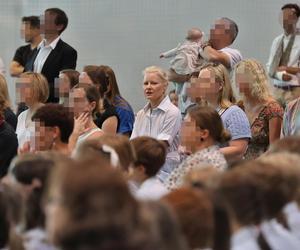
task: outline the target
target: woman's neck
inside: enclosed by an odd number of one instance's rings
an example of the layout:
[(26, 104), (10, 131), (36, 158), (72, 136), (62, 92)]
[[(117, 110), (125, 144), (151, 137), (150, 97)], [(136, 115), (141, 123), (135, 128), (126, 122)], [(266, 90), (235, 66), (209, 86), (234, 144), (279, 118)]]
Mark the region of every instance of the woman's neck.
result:
[(261, 99), (255, 98), (251, 96), (250, 96), (246, 98), (245, 97), (244, 105), (247, 112), (253, 112), (258, 111), (256, 110), (261, 108), (259, 107), (261, 107), (270, 101), (270, 100)]
[(218, 108), (220, 104), (218, 100), (218, 96), (214, 97), (213, 97), (206, 101), (212, 106), (212, 107), (216, 109), (217, 108)]
[(69, 155), (70, 153), (68, 146), (68, 144), (60, 142), (57, 142), (53, 144), (52, 150), (59, 152), (64, 155)]
[(216, 144), (212, 138), (206, 138), (205, 140), (200, 143), (198, 143), (198, 144), (191, 147), (191, 150), (193, 154), (206, 148), (208, 148)]
[(156, 100), (150, 101), (150, 105), (151, 109), (153, 109), (157, 107), (158, 105), (159, 107), (159, 105), (165, 97), (165, 95), (163, 95), (163, 96)]

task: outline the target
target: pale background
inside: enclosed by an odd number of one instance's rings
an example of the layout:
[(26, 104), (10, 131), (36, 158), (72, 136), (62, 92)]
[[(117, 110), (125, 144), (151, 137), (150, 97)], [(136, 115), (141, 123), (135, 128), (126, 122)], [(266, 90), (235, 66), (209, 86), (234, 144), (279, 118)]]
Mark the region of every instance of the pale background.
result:
[(77, 68), (80, 72), (85, 64), (103, 64), (111, 66), (115, 71), (122, 95), (131, 103), (135, 111), (143, 107), (145, 102), (142, 90), (142, 70), (148, 65), (158, 65), (168, 69), (168, 60), (159, 59), (160, 52), (173, 48), (184, 39), (187, 29), (194, 27), (199, 27), (208, 35), (212, 21), (220, 17), (226, 16), (231, 18), (237, 22), (240, 32), (233, 46), (241, 51), (245, 59), (249, 57), (256, 58), (265, 64), (267, 60), (271, 43), (275, 36), (282, 32), (278, 21), (281, 6), (288, 2), (280, 0), (150, 0), (0, 0), (0, 55), (5, 62), (10, 93), (13, 101), (15, 100), (15, 80), (9, 77), (8, 66), (17, 48), (25, 43), (20, 39), (20, 25), (22, 16), (42, 14), (44, 9), (51, 7), (58, 7), (64, 10), (69, 18), (69, 25), (61, 38), (75, 48), (78, 52)]

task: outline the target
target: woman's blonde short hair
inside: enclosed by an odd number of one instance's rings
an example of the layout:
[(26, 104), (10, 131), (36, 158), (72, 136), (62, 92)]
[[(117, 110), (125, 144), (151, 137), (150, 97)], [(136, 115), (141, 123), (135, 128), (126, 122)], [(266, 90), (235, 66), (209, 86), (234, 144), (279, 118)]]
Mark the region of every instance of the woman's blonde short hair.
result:
[(149, 73), (156, 73), (163, 82), (167, 84), (168, 83), (168, 79), (167, 72), (165, 71), (161, 68), (157, 66), (151, 66), (146, 68), (145, 68), (143, 72), (143, 74), (144, 76)]
[(230, 81), (229, 73), (225, 66), (221, 64), (212, 63), (208, 63), (201, 67), (200, 71), (201, 73), (201, 70), (206, 69), (210, 71), (214, 75), (216, 82), (218, 82), (222, 87), (219, 93), (218, 99), (218, 103), (220, 107), (224, 109), (228, 108), (233, 105), (235, 101)]
[(6, 80), (4, 76), (0, 74), (0, 91), (4, 99), (5, 100), (4, 105), (6, 108), (11, 106), (11, 104), (9, 96), (8, 88)]
[(47, 100), (49, 96), (49, 87), (47, 79), (41, 74), (39, 73), (30, 72), (26, 72), (20, 75), (21, 78), (27, 78), (31, 79), (33, 94), (33, 99), (38, 102), (43, 103), (45, 103)]
[(245, 74), (249, 74), (252, 76), (253, 80), (249, 82), (249, 88), (251, 89), (251, 93), (253, 97), (258, 99), (261, 100), (266, 100), (271, 96), (272, 96), (270, 88), (270, 85), (268, 76), (264, 67), (260, 62), (254, 59), (245, 59), (247, 60), (243, 60), (236, 65), (235, 65), (234, 69), (233, 80), (233, 88), (236, 96), (237, 98), (240, 94), (237, 87), (236, 80), (236, 75), (238, 71), (242, 70), (241, 74), (242, 73)]

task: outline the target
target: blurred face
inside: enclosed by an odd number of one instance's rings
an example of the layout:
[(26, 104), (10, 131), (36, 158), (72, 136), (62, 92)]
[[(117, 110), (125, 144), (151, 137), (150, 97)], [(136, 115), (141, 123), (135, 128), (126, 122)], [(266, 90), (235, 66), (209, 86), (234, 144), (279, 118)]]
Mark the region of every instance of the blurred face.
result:
[(30, 22), (24, 22), (22, 23), (21, 32), (21, 36), (25, 41), (25, 42), (29, 43), (33, 41), (33, 37), (37, 35), (35, 34), (40, 30), (32, 28), (31, 27)]
[(57, 25), (55, 24), (56, 14), (52, 14), (51, 12), (47, 11), (46, 11), (43, 16), (40, 17), (41, 23), (41, 31), (45, 36), (46, 39), (54, 35), (58, 35), (60, 30), (63, 28), (63, 25)]
[(30, 78), (28, 77), (22, 77), (17, 80), (16, 85), (17, 98), (17, 102), (23, 102), (28, 105), (32, 104), (33, 100), (34, 100), (33, 95), (32, 82)]
[(70, 81), (68, 77), (64, 73), (60, 73), (58, 78), (55, 79), (55, 88), (58, 89), (59, 97), (67, 97), (69, 96), (70, 88)]
[(85, 73), (84, 71), (80, 73), (79, 78), (79, 83), (88, 84), (93, 85), (93, 83), (91, 79), (86, 72)]
[(34, 122), (35, 126), (34, 145), (34, 150), (37, 151), (44, 151), (51, 150), (55, 139), (55, 128), (51, 127), (46, 127), (42, 122), (36, 121)]
[(167, 86), (167, 82), (166, 84), (155, 72), (153, 73), (146, 73), (144, 77), (144, 81), (143, 85), (144, 93), (145, 98), (151, 103), (156, 103), (163, 99), (164, 97)]
[(216, 20), (214, 25), (213, 26), (210, 31), (210, 40), (212, 44), (212, 46), (216, 49), (221, 49), (222, 46), (220, 47), (221, 44), (225, 44), (230, 45), (232, 40), (230, 25), (228, 21), (220, 19), (221, 20)]
[(297, 18), (295, 9), (291, 8), (283, 9), (281, 15), (283, 28), (287, 34), (293, 33), (296, 29), (296, 25), (298, 20), (298, 16)]
[(196, 122), (191, 118), (189, 114), (188, 113), (185, 117), (181, 127), (180, 136), (181, 145), (187, 149), (189, 151), (194, 151), (191, 149), (195, 148), (196, 145), (200, 145), (198, 144), (201, 143), (200, 137), (201, 129), (196, 127)]
[(239, 67), (235, 74), (236, 84), (236, 86), (240, 95), (243, 97), (248, 97), (251, 95), (251, 91), (250, 86), (251, 86), (251, 82), (253, 82), (253, 78), (252, 75), (251, 75), (247, 69), (246, 71), (244, 67)]
[(221, 88), (220, 84), (216, 82), (214, 75), (211, 71), (205, 68), (206, 69), (201, 70), (198, 78), (194, 78), (192, 79), (190, 84), (187, 89), (187, 93), (193, 102), (196, 102), (200, 100), (205, 100), (209, 102), (210, 100), (214, 100), (219, 94), (219, 92)]
[(88, 98), (87, 100), (85, 92), (83, 88), (74, 88), (70, 95), (70, 105), (74, 113), (75, 117), (77, 117), (81, 114), (84, 113), (88, 113), (92, 114), (93, 108), (94, 110), (95, 104), (93, 103), (89, 103)]

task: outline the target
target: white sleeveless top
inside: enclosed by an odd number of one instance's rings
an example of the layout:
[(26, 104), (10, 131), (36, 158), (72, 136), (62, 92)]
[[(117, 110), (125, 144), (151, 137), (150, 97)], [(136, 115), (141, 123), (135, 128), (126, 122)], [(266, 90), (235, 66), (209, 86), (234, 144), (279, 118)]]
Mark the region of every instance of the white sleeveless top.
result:
[(98, 128), (94, 128), (80, 135), (78, 138), (76, 145), (77, 146), (84, 141), (91, 135), (95, 133), (95, 132), (102, 131), (101, 129), (97, 127)]

